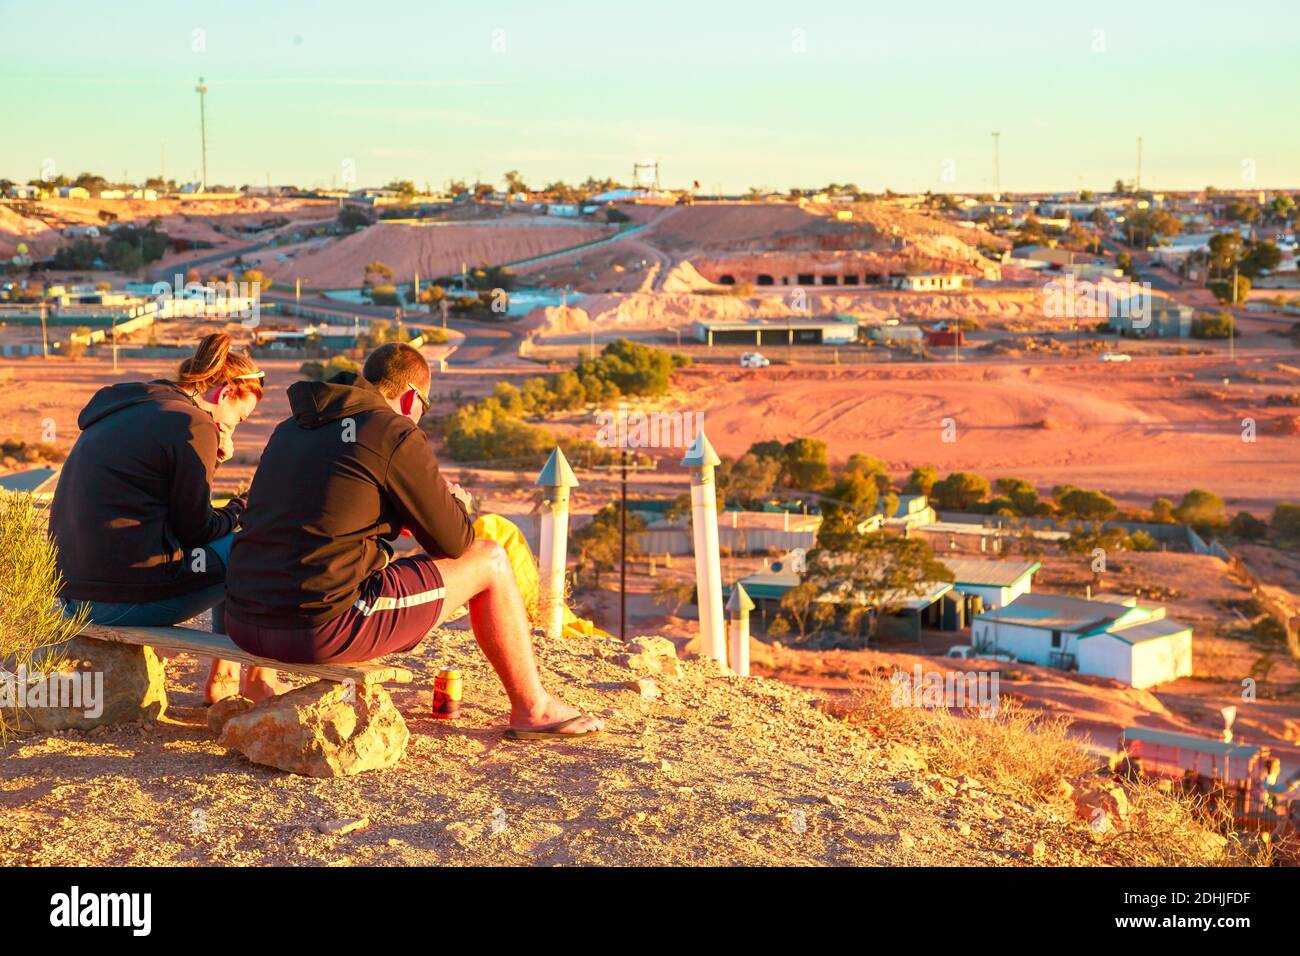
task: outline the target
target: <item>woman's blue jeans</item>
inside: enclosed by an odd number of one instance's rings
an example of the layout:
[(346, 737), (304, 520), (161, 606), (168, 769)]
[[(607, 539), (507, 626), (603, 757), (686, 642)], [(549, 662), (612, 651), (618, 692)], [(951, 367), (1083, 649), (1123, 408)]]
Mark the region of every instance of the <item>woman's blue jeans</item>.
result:
[[(77, 602), (65, 602), (64, 613), (70, 616), (80, 607), (86, 607), (89, 622), (102, 625), (139, 626), (171, 626), (190, 619), (209, 609), (213, 610), (212, 631), (216, 633), (224, 633), (224, 607), (225, 583), (209, 584), (192, 592), (151, 602), (123, 603), (95, 601)], [(216, 576), (224, 578), (234, 533), (213, 541), (204, 547), (208, 554), (209, 582)]]

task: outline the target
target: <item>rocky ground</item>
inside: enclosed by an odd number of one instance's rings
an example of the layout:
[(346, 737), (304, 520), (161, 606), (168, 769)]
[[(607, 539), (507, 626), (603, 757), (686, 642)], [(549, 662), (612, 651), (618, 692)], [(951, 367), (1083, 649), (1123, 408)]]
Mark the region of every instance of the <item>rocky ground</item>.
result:
[[(824, 711), (810, 693), (766, 678), (741, 679), (702, 659), (677, 660), (668, 641), (652, 637), (627, 646), (613, 639), (576, 639), (538, 647), (546, 681), (570, 701), (606, 717), (608, 730), (598, 737), (568, 742), (523, 743), (502, 738), (506, 700), (470, 632), (452, 627), (435, 632), (409, 660), (416, 682), (391, 690), (411, 732), (405, 756), (396, 768), (329, 780), (300, 777), (254, 764), (218, 745), (199, 705), (203, 663), (182, 656), (167, 663), (170, 708), (156, 724), (9, 737), (0, 762), (0, 865), (405, 865), (409, 864), (1078, 865), (1154, 860), (1094, 832), (1069, 800), (1028, 805), (984, 789), (976, 779), (951, 780), (929, 772), (917, 752)], [(461, 719), (447, 722), (430, 717), (432, 675), (449, 665), (465, 672), (465, 703)], [(1206, 836), (1204, 862), (1220, 861), (1223, 840)]]

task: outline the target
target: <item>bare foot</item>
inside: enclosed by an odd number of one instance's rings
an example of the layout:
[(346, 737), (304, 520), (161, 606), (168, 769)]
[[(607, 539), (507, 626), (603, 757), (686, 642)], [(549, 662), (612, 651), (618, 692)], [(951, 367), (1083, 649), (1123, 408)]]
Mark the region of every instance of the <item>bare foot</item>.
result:
[(236, 663), (213, 659), (205, 685), (204, 692), (205, 702), (210, 705), (228, 697), (236, 696), (240, 689), (240, 666)]
[(256, 703), (271, 698), (291, 689), (291, 685), (280, 680), (277, 671), (271, 669), (259, 667), (251, 667), (245, 669), (243, 676), (239, 683), (240, 694)]
[[(549, 727), (580, 715), (581, 711), (561, 700), (548, 695), (542, 703), (530, 709), (511, 708), (510, 728), (517, 730), (536, 730)], [(592, 715), (584, 716), (557, 733), (564, 735), (578, 735), (603, 730), (604, 721)]]

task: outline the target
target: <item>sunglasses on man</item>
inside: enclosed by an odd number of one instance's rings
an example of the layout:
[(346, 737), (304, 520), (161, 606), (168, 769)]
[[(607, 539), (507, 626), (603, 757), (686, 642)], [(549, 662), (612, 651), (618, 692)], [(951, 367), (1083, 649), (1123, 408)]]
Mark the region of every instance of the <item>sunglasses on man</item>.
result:
[(431, 400), (415, 386), (408, 383), (407, 388), (415, 392), (416, 395), (422, 403), (422, 414), (427, 413), (431, 406)]

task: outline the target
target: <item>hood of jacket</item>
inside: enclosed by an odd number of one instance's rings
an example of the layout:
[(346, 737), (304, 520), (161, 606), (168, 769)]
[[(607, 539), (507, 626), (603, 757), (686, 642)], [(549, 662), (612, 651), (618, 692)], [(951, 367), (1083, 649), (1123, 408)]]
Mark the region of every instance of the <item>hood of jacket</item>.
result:
[(192, 399), (173, 383), (161, 380), (146, 382), (131, 382), (114, 384), (100, 389), (78, 415), (78, 427), (83, 431), (92, 425), (126, 408), (149, 402), (159, 403), (177, 401), (193, 405)]
[(293, 383), (287, 391), (294, 419), (302, 427), (311, 429), (363, 412), (382, 410), (392, 411), (384, 397), (372, 383), (355, 373), (343, 372), (324, 382), (301, 381)]

